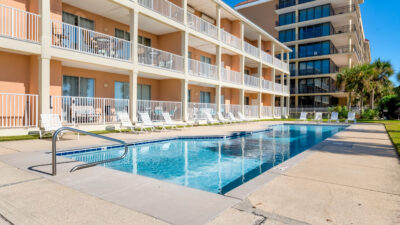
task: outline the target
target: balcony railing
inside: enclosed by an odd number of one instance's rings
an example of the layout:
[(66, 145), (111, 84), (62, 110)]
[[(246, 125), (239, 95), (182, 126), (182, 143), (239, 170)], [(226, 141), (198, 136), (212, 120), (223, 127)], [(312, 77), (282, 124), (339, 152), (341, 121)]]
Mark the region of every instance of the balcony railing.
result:
[(241, 49), (241, 40), (237, 37), (223, 30), (221, 30), (221, 41), (226, 44), (235, 48), (240, 49)]
[(216, 104), (208, 103), (197, 103), (192, 102), (188, 103), (188, 119), (192, 121), (201, 120), (205, 120), (206, 118), (207, 120), (206, 113), (210, 113), (211, 115), (215, 117), (216, 113)]
[(31, 127), (38, 127), (38, 95), (24, 94), (0, 93), (0, 128), (8, 128)]
[[(137, 112), (140, 113), (148, 113), (150, 117), (151, 120), (155, 122), (164, 121), (163, 116), (162, 114), (167, 112), (173, 120), (177, 121), (181, 121), (182, 119), (182, 103), (180, 102), (163, 101), (145, 100), (137, 100)], [(138, 117), (140, 123), (140, 117)]]
[(282, 111), (280, 107), (278, 106), (276, 107), (274, 107), (274, 117), (279, 118), (283, 117), (282, 116)]
[(281, 93), (282, 91), (282, 85), (278, 83), (273, 84), (275, 85), (275, 92)]
[(257, 77), (255, 77), (259, 75), (257, 74), (255, 75), (244, 75), (245, 85), (247, 86), (254, 87), (258, 88), (260, 84), (260, 79)]
[(116, 59), (128, 61), (131, 59), (131, 42), (108, 35), (100, 33), (65, 23), (57, 21), (51, 21), (52, 27), (52, 46), (54, 47), (67, 49), (84, 53), (103, 57)]
[(258, 111), (259, 109), (257, 105), (245, 105), (244, 108), (244, 115), (249, 118), (258, 118), (259, 116), (259, 111)]
[(228, 104), (221, 104), (221, 111), (224, 116), (228, 118), (228, 113), (230, 112), (236, 117), (238, 117), (238, 113), (242, 110), (241, 109), (240, 105)]
[(180, 7), (167, 0), (138, 0), (138, 3), (143, 6), (160, 14), (178, 22), (183, 23), (184, 17), (184, 10)]
[(262, 113), (261, 117), (264, 118), (273, 118), (272, 107), (273, 106), (262, 106), (261, 113)]
[(287, 85), (283, 85), (283, 93), (286, 94), (290, 94), (290, 91), (288, 86)]
[(51, 96), (51, 109), (53, 114), (57, 114), (61, 116), (61, 120), (64, 125), (91, 124), (98, 124), (116, 123), (118, 122), (117, 113), (120, 112), (129, 112), (129, 100), (127, 99), (98, 98), (94, 97), (84, 97), (62, 96)]
[(214, 25), (189, 12), (187, 14), (187, 22), (189, 27), (194, 30), (204, 34), (213, 38), (217, 39), (218, 35), (218, 28)]
[(202, 62), (197, 60), (189, 59), (189, 74), (193, 76), (195, 76), (207, 78), (216, 80), (218, 79), (218, 75), (217, 70), (218, 72), (218, 67), (214, 65), (207, 63)]
[(273, 59), (272, 55), (269, 54), (263, 51), (262, 52), (262, 60), (266, 63), (273, 64)]
[(0, 4), (0, 36), (3, 36), (23, 40), (25, 41), (40, 42), (39, 35), (40, 16), (36, 14), (24, 11), (14, 8)]
[(240, 72), (229, 70), (224, 68), (223, 67), (221, 71), (222, 81), (231, 83), (240, 84), (242, 83), (241, 74)]
[(262, 88), (265, 90), (272, 91), (273, 89), (273, 82), (272, 82), (268, 80), (262, 80)]
[(246, 42), (244, 42), (244, 48), (245, 52), (257, 58), (259, 58), (259, 48), (256, 47)]
[(183, 72), (184, 64), (184, 59), (182, 56), (178, 55), (168, 52), (153, 48), (149, 47), (139, 44), (138, 47), (138, 60), (139, 64), (140, 64), (173, 71), (178, 72)]

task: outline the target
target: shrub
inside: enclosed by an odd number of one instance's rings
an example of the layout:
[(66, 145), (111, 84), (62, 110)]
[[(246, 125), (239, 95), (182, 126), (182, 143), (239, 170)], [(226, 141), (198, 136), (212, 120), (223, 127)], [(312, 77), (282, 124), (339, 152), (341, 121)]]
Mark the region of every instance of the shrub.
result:
[(378, 109), (381, 115), (388, 118), (389, 119), (397, 119), (398, 116), (396, 112), (400, 107), (400, 97), (397, 95), (387, 95), (389, 96), (385, 96), (379, 101), (378, 105)]
[(361, 118), (364, 119), (370, 119), (370, 120), (374, 119), (378, 119), (379, 117), (379, 111), (374, 109), (366, 109), (366, 111), (365, 109), (361, 115)]
[(347, 107), (345, 106), (337, 106), (335, 107), (329, 107), (328, 110), (329, 113), (336, 112), (340, 113), (339, 114), (339, 118), (341, 119), (343, 119), (347, 118), (347, 116), (349, 111)]

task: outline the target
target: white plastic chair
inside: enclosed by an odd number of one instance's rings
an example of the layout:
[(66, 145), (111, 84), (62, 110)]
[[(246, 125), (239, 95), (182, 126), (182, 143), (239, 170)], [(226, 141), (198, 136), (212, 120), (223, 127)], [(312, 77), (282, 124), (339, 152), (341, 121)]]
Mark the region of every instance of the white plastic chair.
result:
[(126, 128), (132, 130), (130, 131), (134, 131), (135, 130), (135, 126), (132, 123), (129, 117), (128, 113), (124, 112), (119, 112), (118, 111), (117, 116), (121, 124), (120, 125), (120, 129), (119, 129), (121, 133), (122, 128)]
[(307, 119), (307, 117), (308, 113), (306, 112), (301, 112), (301, 114), (299, 120), (304, 121), (308, 120)]
[(171, 127), (176, 129), (178, 125), (177, 123), (172, 120), (169, 113), (165, 112), (163, 113), (162, 114), (162, 115), (164, 119), (165, 123), (164, 121), (164, 126), (166, 126)]
[(250, 119), (248, 119), (240, 112), (238, 112), (239, 119), (242, 121), (250, 121)]
[(321, 122), (322, 122), (322, 112), (316, 112), (315, 115), (314, 121)]
[[(141, 117), (142, 123), (137, 127), (140, 128), (140, 131), (147, 130), (147, 128), (150, 128), (151, 131), (154, 131), (155, 127), (156, 127), (151, 120), (148, 114), (149, 113), (139, 113), (140, 119)], [(161, 127), (163, 127), (162, 125)]]
[(228, 115), (229, 119), (234, 122), (241, 122), (241, 121), (235, 118), (232, 112), (229, 112)]
[[(56, 130), (63, 127), (59, 116), (58, 114), (41, 114), (41, 124), (43, 128), (44, 129), (39, 131), (40, 139), (47, 133), (51, 133), (53, 135)], [(61, 132), (60, 135), (61, 137), (63, 134), (63, 132)], [(59, 136), (57, 138), (59, 141)]]
[(339, 113), (337, 112), (332, 112), (331, 115), (330, 119), (327, 121), (330, 122), (337, 121), (335, 122), (339, 123)]
[(224, 117), (220, 111), (218, 114), (217, 112), (218, 119), (220, 122), (225, 123), (232, 123), (232, 121), (225, 118)]
[(210, 124), (215, 124), (219, 122), (213, 118), (209, 112), (204, 112), (204, 113), (206, 117), (207, 123)]
[(357, 122), (355, 116), (355, 112), (348, 112), (348, 117), (346, 121), (347, 124), (349, 121), (353, 121), (355, 124)]

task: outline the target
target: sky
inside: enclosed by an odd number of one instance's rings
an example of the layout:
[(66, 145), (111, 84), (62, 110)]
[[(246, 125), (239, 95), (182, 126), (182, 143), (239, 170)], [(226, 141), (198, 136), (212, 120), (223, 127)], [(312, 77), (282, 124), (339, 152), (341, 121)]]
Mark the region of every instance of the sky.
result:
[[(400, 0), (365, 0), (364, 4), (360, 5), (361, 9), (361, 13), (365, 35), (368, 40), (370, 40), (371, 54), (372, 61), (378, 58), (390, 61), (397, 74), (400, 70)], [(233, 6), (242, 1), (243, 0), (223, 0), (229, 5)], [(396, 76), (394, 74), (391, 80), (400, 86), (400, 82), (396, 80)]]

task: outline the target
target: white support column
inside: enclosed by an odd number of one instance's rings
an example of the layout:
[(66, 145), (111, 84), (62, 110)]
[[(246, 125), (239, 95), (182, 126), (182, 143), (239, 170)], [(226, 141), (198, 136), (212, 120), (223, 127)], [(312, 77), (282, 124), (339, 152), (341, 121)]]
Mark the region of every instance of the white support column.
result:
[(245, 66), (245, 59), (244, 55), (240, 55), (240, 66), (241, 82), (242, 86), (246, 85), (245, 84), (244, 74)]
[(281, 117), (285, 116), (283, 115), (284, 101), (284, 96), (280, 96), (280, 102), (281, 116)]
[(184, 11), (183, 12), (184, 25), (187, 25), (187, 0), (182, 0), (182, 7)]
[(216, 88), (216, 97), (215, 97), (216, 99), (215, 100), (217, 108), (217, 113), (220, 113), (221, 111), (221, 103), (222, 105), (221, 100), (221, 85), (217, 85)]
[(222, 79), (222, 49), (220, 45), (217, 45), (216, 48), (216, 58), (217, 74), (218, 80), (221, 81)]
[(273, 92), (275, 92), (275, 88), (276, 76), (276, 69), (274, 68), (272, 68), (272, 84), (273, 84), (272, 88)]
[(221, 38), (221, 8), (219, 4), (217, 4), (216, 11), (216, 18), (217, 34), (217, 40), (219, 40), (220, 42)]
[(138, 24), (139, 14), (137, 9), (132, 9), (134, 10), (130, 10), (130, 26), (131, 42), (132, 46), (131, 51), (131, 58), (133, 66), (132, 71), (129, 72), (129, 109), (130, 107), (129, 115), (132, 122), (134, 123), (138, 122), (137, 115), (137, 96), (138, 65)]
[(258, 105), (258, 117), (261, 118), (262, 118), (262, 112), (261, 114), (262, 110), (262, 105), (263, 107), (262, 100), (262, 92), (259, 92), (258, 95), (258, 100), (257, 98), (258, 102), (257, 101)]
[(240, 34), (241, 46), (241, 50), (244, 51), (244, 41), (245, 43), (244, 36), (244, 23), (242, 22), (240, 22)]
[(129, 78), (129, 115), (132, 122), (132, 123), (136, 123), (138, 122), (137, 115), (137, 86), (138, 74), (137, 70), (133, 69), (135, 70), (130, 71)]
[(275, 43), (272, 43), (272, 54), (271, 52), (272, 56), (272, 63), (274, 66), (275, 59), (276, 61), (275, 54)]
[(290, 114), (290, 96), (288, 96), (287, 99), (287, 113), (286, 118), (289, 118)]
[(258, 46), (259, 58), (261, 62), (262, 60), (262, 35), (258, 35)]
[(50, 68), (51, 56), (50, 52), (51, 40), (50, 3), (50, 0), (39, 0), (39, 9), (41, 17), (40, 22), (41, 51), (41, 55), (39, 57), (39, 72), (38, 76), (39, 96), (39, 114), (46, 114), (51, 113), (50, 106)]
[(182, 38), (181, 45), (182, 43), (181, 50), (182, 48), (181, 53), (184, 59), (184, 72), (185, 76), (188, 76), (189, 71), (189, 67), (188, 48), (189, 35), (187, 31), (182, 31), (181, 38)]
[(275, 94), (271, 95), (272, 100), (271, 98), (272, 112), (272, 117), (275, 118)]
[(240, 90), (240, 110), (243, 115), (244, 115), (244, 111), (245, 97), (245, 92), (243, 88), (241, 89)]
[(182, 111), (182, 119), (184, 122), (188, 121), (189, 117), (188, 119), (188, 83), (189, 83), (187, 79), (183, 79), (182, 81), (181, 79), (181, 93)]
[(260, 90), (262, 90), (262, 86), (263, 72), (263, 66), (261, 65), (264, 65), (260, 62), (258, 65), (258, 69), (259, 81), (259, 86)]

